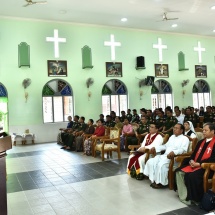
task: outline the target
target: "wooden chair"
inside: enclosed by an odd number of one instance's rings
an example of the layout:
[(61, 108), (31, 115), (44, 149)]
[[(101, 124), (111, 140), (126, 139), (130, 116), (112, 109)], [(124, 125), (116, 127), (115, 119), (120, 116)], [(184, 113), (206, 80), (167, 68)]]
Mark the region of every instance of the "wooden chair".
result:
[(213, 179), (209, 178), (209, 176), (212, 170), (211, 167), (215, 165), (215, 163), (202, 163), (201, 166), (204, 170), (205, 168), (205, 172), (203, 177), (204, 181), (203, 179), (204, 192), (207, 192), (209, 188), (210, 189), (212, 187), (212, 183)]
[(199, 128), (195, 128), (195, 132), (198, 140), (199, 141), (202, 139), (204, 139), (203, 133), (203, 129), (198, 127)]
[[(204, 192), (207, 192), (212, 186), (212, 181), (214, 181), (215, 183), (215, 176), (213, 176), (213, 179), (210, 179), (209, 176), (211, 172), (215, 167), (215, 163), (202, 163), (201, 166), (204, 170), (205, 168), (205, 174), (204, 172), (203, 180)], [(183, 156), (184, 155), (180, 156), (177, 156), (175, 159), (177, 163), (178, 161), (178, 167), (180, 167), (181, 166), (183, 161), (185, 158), (189, 158), (190, 156), (191, 155), (187, 156), (189, 155)]]
[(130, 137), (135, 137), (136, 136), (135, 133), (126, 133), (125, 135), (124, 133), (125, 140), (124, 138), (125, 151), (128, 151), (128, 147), (127, 138)]
[(99, 141), (100, 143), (102, 139), (109, 138), (110, 131), (110, 127), (106, 127), (105, 130), (105, 135), (103, 136), (96, 137), (92, 139), (92, 155), (94, 158), (95, 154), (94, 155), (95, 152), (95, 147)]
[[(176, 168), (181, 166), (183, 160), (179, 160), (177, 161), (177, 157), (182, 157), (187, 158), (185, 157), (190, 157), (190, 156), (195, 148), (197, 143), (197, 138), (192, 138), (188, 136), (187, 136), (190, 142), (188, 148), (187, 153), (184, 153), (180, 155), (176, 155), (175, 157), (171, 159), (169, 166), (168, 176), (169, 188), (171, 190), (173, 189), (174, 185), (174, 171)], [(179, 162), (176, 167), (175, 164), (174, 166), (176, 160), (176, 162)]]
[(210, 167), (210, 169), (214, 172), (212, 180), (212, 190), (215, 194), (215, 164), (212, 164)]
[(199, 127), (202, 128), (204, 123), (204, 116), (199, 116)]
[(94, 147), (94, 157), (96, 157), (96, 151), (100, 151), (101, 153), (102, 161), (104, 161), (104, 154), (107, 153), (111, 155), (112, 157), (112, 152), (114, 151), (118, 153), (118, 159), (121, 159), (120, 146), (120, 141), (121, 129), (114, 128), (110, 128), (110, 134), (108, 138), (103, 138), (99, 141), (101, 141), (101, 144), (96, 144)]
[(129, 149), (132, 151), (134, 151), (134, 150), (139, 148), (140, 147), (143, 140), (146, 135), (147, 134), (149, 133), (144, 133), (142, 134), (136, 134), (136, 137), (138, 141), (138, 144), (136, 145), (129, 145), (128, 148)]

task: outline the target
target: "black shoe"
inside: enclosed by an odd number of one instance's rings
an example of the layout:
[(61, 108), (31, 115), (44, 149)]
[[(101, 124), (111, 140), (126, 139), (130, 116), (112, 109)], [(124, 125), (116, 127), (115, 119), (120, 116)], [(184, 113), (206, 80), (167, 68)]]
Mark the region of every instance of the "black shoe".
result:
[(60, 149), (65, 149), (65, 147), (61, 147)]
[(144, 177), (143, 173), (138, 173), (140, 174), (136, 175), (136, 179), (139, 180), (143, 180), (144, 178)]

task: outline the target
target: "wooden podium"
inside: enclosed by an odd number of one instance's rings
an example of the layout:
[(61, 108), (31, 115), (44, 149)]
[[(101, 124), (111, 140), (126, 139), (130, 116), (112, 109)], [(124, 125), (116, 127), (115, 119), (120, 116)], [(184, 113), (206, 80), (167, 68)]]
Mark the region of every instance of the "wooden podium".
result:
[(7, 136), (3, 138), (0, 138), (0, 214), (3, 215), (7, 215), (7, 197), (6, 180), (6, 151), (12, 148), (12, 143), (11, 136)]

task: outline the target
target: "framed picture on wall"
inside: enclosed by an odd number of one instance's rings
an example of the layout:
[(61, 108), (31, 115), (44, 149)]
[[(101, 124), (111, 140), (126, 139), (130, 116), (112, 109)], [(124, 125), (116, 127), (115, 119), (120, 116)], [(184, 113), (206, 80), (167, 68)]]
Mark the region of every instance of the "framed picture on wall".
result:
[(169, 73), (168, 64), (155, 64), (155, 77), (163, 78), (167, 78), (169, 77)]
[(48, 69), (48, 76), (52, 77), (61, 76), (67, 76), (67, 61), (59, 61), (53, 60), (49, 60), (47, 61)]
[(120, 62), (113, 62), (115, 63), (111, 62), (106, 62), (106, 77), (122, 77), (122, 63)]
[(195, 65), (195, 77), (198, 78), (207, 78), (207, 66), (205, 65)]

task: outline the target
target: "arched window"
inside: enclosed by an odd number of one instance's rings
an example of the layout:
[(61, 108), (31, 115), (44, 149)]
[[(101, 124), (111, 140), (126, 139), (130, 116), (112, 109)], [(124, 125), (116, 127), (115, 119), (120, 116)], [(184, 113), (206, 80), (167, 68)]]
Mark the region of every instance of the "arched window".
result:
[(43, 100), (43, 117), (44, 123), (56, 122), (60, 122), (67, 121), (67, 117), (70, 115), (73, 116), (73, 97), (72, 90), (70, 86), (66, 81), (58, 79), (54, 80), (47, 82), (43, 88), (42, 92)]
[(193, 107), (199, 109), (202, 105), (205, 109), (206, 106), (210, 106), (212, 102), (211, 101), (210, 87), (209, 86), (207, 82), (203, 80), (197, 80), (193, 86), (193, 91), (192, 89), (193, 95)]
[(2, 130), (6, 132), (8, 132), (8, 96), (7, 91), (3, 84), (1, 82), (0, 85), (0, 130)]
[(105, 84), (102, 89), (102, 112), (105, 116), (106, 115), (110, 114), (110, 111), (115, 111), (118, 116), (120, 115), (120, 113), (122, 110), (127, 111), (128, 103), (127, 89), (123, 82), (120, 82), (122, 81), (116, 79), (112, 79), (105, 83)]
[(172, 109), (173, 105), (172, 92), (172, 88), (170, 84), (167, 81), (163, 80), (157, 80), (156, 82), (155, 80), (153, 87), (152, 85), (151, 94), (151, 98), (152, 110), (154, 110), (157, 108), (162, 108), (164, 111), (165, 107), (170, 106)]

